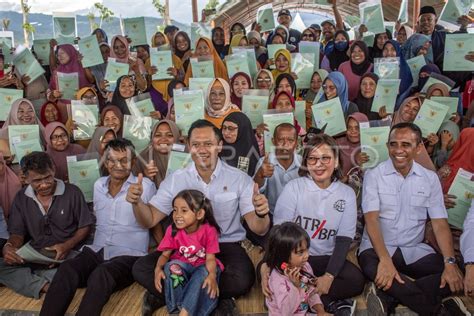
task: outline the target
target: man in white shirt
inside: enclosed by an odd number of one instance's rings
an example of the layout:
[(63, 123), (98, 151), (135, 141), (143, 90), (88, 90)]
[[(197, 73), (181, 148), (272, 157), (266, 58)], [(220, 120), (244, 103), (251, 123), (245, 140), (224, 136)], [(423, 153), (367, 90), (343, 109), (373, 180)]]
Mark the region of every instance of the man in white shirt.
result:
[[(170, 175), (162, 182), (156, 195), (148, 202), (140, 198), (143, 190), (140, 184), (131, 185), (128, 191), (127, 200), (132, 204), (139, 223), (146, 227), (153, 227), (166, 217), (172, 212), (172, 200), (181, 190), (194, 189), (203, 192), (210, 200), (216, 220), (221, 229), (221, 234), (219, 240), (220, 253), (215, 256), (223, 263), (225, 268), (220, 278), (219, 287), (219, 296), (220, 300), (216, 315), (232, 314), (235, 307), (232, 298), (240, 296), (249, 292), (254, 282), (255, 274), (252, 262), (240, 244), (245, 238), (245, 230), (240, 222), (242, 218), (246, 221), (250, 229), (258, 235), (263, 235), (268, 231), (270, 224), (268, 202), (264, 195), (258, 193), (258, 189), (249, 176), (243, 172), (220, 161), (218, 155), (222, 148), (222, 136), (219, 129), (206, 120), (198, 120), (192, 124), (189, 130), (189, 146), (193, 163), (184, 169), (176, 171)], [(135, 280), (145, 287), (148, 291), (145, 296), (141, 315), (152, 315), (153, 311), (165, 303), (163, 295), (157, 291), (154, 282), (154, 269), (160, 253), (155, 252), (137, 261), (133, 269)]]
[[(364, 212), (366, 224), (359, 251), (359, 264), (368, 279), (374, 282), (378, 289), (372, 288), (367, 297), (369, 315), (386, 315), (399, 302), (421, 315), (437, 315), (444, 312), (451, 313), (463, 309), (454, 298), (442, 303), (441, 298), (462, 290), (462, 275), (456, 264), (451, 234), (447, 220), (447, 213), (444, 206), (441, 186), (436, 174), (413, 161), (422, 146), (421, 131), (414, 123), (401, 123), (392, 127), (387, 145), (390, 158), (366, 173), (364, 179), (362, 208)], [(425, 224), (428, 216), (431, 220), (435, 236), (442, 253), (438, 255), (430, 246), (424, 243)]]
[(96, 229), (93, 243), (83, 247), (82, 252), (75, 258), (61, 264), (51, 284), (43, 304), (40, 315), (64, 315), (75, 294), (77, 287), (87, 287), (86, 291), (78, 310), (77, 315), (99, 315), (112, 294), (117, 291), (127, 287), (134, 282), (132, 271), (133, 265), (138, 258), (147, 254), (149, 241), (149, 230), (139, 224), (133, 211), (132, 205), (126, 201), (127, 189), (134, 183), (141, 183), (143, 189), (142, 200), (148, 202), (156, 191), (155, 185), (148, 179), (142, 176), (136, 177), (131, 173), (132, 166), (135, 161), (135, 150), (132, 143), (125, 139), (116, 139), (109, 142), (106, 148), (105, 159), (105, 165), (110, 175), (97, 180), (94, 186), (94, 210), (96, 217)]
[(464, 292), (466, 296), (474, 297), (474, 198), (471, 201), (471, 206), (465, 219), (463, 227), (464, 227), (460, 242), (461, 246), (461, 252), (463, 256), (465, 268), (464, 288)]

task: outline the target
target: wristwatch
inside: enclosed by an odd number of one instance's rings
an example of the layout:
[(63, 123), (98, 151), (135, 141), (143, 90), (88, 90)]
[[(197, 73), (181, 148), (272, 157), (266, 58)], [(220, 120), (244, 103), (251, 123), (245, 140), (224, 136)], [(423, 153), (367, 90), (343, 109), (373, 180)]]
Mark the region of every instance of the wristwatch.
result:
[(445, 257), (444, 259), (444, 263), (451, 264), (456, 264), (457, 261), (455, 257)]

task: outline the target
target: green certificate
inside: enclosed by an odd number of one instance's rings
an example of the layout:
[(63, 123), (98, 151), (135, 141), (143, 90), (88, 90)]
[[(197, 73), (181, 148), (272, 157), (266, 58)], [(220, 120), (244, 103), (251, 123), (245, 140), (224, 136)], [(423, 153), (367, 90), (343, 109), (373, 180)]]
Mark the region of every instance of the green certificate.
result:
[(320, 62), (319, 63), (320, 55), (320, 43), (318, 42), (301, 41), (299, 44), (299, 53), (304, 54), (302, 55), (311, 54), (313, 59), (309, 59), (312, 61), (314, 67), (313, 68), (314, 71), (318, 70)]
[(422, 136), (425, 137), (432, 133), (437, 133), (448, 111), (448, 106), (434, 101), (429, 99), (425, 99), (422, 105), (416, 118), (413, 123), (419, 126), (422, 132)]
[(407, 60), (407, 63), (410, 69), (413, 80), (413, 82), (412, 86), (417, 86), (418, 84), (419, 74), (422, 67), (426, 65), (426, 63), (425, 59), (423, 55), (421, 55)]
[(422, 93), (426, 93), (429, 87), (432, 85), (437, 83), (445, 85), (448, 89), (449, 92), (451, 89), (451, 87), (449, 85), (442, 81), (438, 79), (431, 77), (430, 76), (420, 92)]
[(375, 38), (375, 34), (374, 34), (370, 32), (370, 34), (364, 34), (362, 40), (366, 43), (367, 47), (373, 47), (374, 42)]
[(361, 24), (360, 17), (351, 15), (349, 15), (345, 17), (345, 21), (352, 27), (356, 26)]
[(51, 39), (39, 39), (33, 41), (33, 45), (34, 51), (41, 65), (49, 65), (50, 45), (50, 43)]
[(12, 103), (16, 100), (22, 98), (23, 98), (23, 90), (13, 89), (0, 88), (0, 121), (5, 121), (7, 118), (11, 108)]
[[(11, 48), (13, 47), (13, 41), (12, 37), (0, 37), (0, 49), (2, 50), (4, 57), (4, 65), (11, 64), (12, 60)], [(0, 33), (4, 33), (6, 32), (2, 32)]]
[(363, 164), (363, 169), (368, 169), (376, 167), (379, 163), (384, 161), (388, 159), (389, 157), (387, 145), (390, 130), (389, 126), (378, 127), (364, 128), (363, 129), (361, 125), (360, 132), (361, 151), (366, 153), (369, 157), (369, 161)]
[(242, 98), (242, 112), (248, 117), (251, 122), (254, 129), (260, 124), (263, 123), (263, 113), (268, 110), (269, 96), (251, 95), (245, 94)]
[(195, 51), (195, 46), (199, 38), (204, 37), (210, 39), (212, 38), (211, 31), (212, 33), (212, 26), (208, 23), (198, 22), (200, 23), (191, 23), (191, 38), (190, 36), (191, 42), (191, 49)]
[(14, 144), (16, 156), (16, 159), (18, 159), (18, 161), (21, 161), (23, 157), (33, 152), (38, 151), (42, 152), (43, 150), (39, 142), (39, 140), (35, 139), (34, 140), (30, 140), (24, 141)]
[(226, 61), (226, 66), (229, 78), (232, 78), (235, 74), (239, 72), (243, 72), (247, 74), (250, 78), (252, 78), (248, 64), (248, 59), (246, 54), (242, 55), (238, 54), (239, 55), (230, 55), (226, 56), (225, 63)]
[(448, 121), (453, 115), (457, 113), (459, 98), (455, 97), (440, 97), (432, 96), (430, 99), (441, 104), (448, 106), (448, 110), (444, 119), (443, 122)]
[(378, 112), (381, 107), (386, 106), (386, 113), (393, 113), (398, 93), (401, 80), (399, 79), (394, 80), (392, 79), (380, 79), (377, 84), (377, 85), (372, 105), (371, 110), (373, 112)]
[(83, 67), (89, 67), (97, 65), (104, 63), (104, 62), (99, 46), (96, 35), (92, 35), (80, 39), (78, 43), (80, 53), (83, 55), (82, 63)]
[(171, 51), (158, 51), (152, 50), (154, 51), (150, 51), (150, 59), (151, 65), (157, 67), (157, 72), (152, 76), (152, 80), (164, 80), (173, 79), (173, 76), (168, 73), (168, 69), (173, 67), (172, 56)]
[(464, 221), (469, 209), (471, 206), (472, 200), (474, 197), (474, 174), (460, 168), (458, 171), (452, 184), (448, 191), (448, 194), (456, 195), (456, 206), (453, 208), (447, 209), (448, 215), (448, 223), (458, 228), (462, 229), (463, 227)]
[(98, 109), (96, 105), (86, 105), (81, 102), (72, 102), (70, 108), (71, 106), (71, 112), (72, 120), (76, 123), (77, 128), (73, 130), (73, 136), (75, 140), (86, 140), (91, 139), (93, 134), (95, 130), (98, 125)]
[(109, 85), (108, 90), (110, 91), (114, 91), (117, 83), (117, 80), (122, 76), (128, 75), (130, 67), (128, 63), (121, 63), (116, 61), (109, 58), (107, 65), (105, 77), (104, 79), (108, 81)]
[(201, 90), (203, 91), (203, 95), (207, 93), (209, 85), (214, 79), (215, 78), (197, 78), (191, 77), (189, 80), (189, 90)]
[(45, 71), (30, 51), (30, 50), (26, 48), (13, 58), (13, 63), (21, 76), (26, 75), (30, 78), (29, 84), (45, 73)]
[(61, 99), (67, 100), (71, 100), (76, 99), (76, 94), (79, 89), (79, 84), (78, 73), (62, 73), (58, 72), (57, 75), (58, 85), (58, 89), (62, 94)]
[(129, 139), (135, 146), (136, 153), (139, 153), (149, 145), (150, 141), (151, 133), (153, 122), (151, 117), (144, 116), (140, 117), (128, 115), (124, 115), (123, 138)]
[(465, 57), (469, 52), (474, 51), (474, 34), (464, 33), (466, 34), (446, 34), (446, 39), (444, 52), (443, 71), (474, 71), (474, 62), (465, 59)]
[(174, 94), (174, 100), (176, 123), (178, 127), (181, 131), (183, 136), (186, 136), (189, 128), (194, 121), (204, 118), (204, 100), (202, 90), (196, 90), (194, 91), (186, 91), (181, 94)]
[(191, 64), (193, 75), (193, 77), (200, 78), (215, 78), (214, 67), (213, 61), (211, 60), (202, 61), (198, 61), (194, 58), (191, 59)]
[(301, 127), (305, 130), (307, 130), (306, 121), (306, 112), (305, 114), (306, 106), (306, 101), (295, 101), (295, 109), (294, 113), (296, 120)]
[(65, 17), (53, 16), (53, 24), (54, 36), (57, 41), (59, 45), (62, 44), (74, 44), (76, 36), (76, 18), (73, 16)]
[(84, 195), (86, 202), (93, 202), (93, 197), (94, 185), (96, 181), (100, 178), (99, 165), (97, 159), (86, 160), (80, 161), (73, 161), (76, 159), (71, 159), (68, 157), (67, 161), (68, 177), (69, 183), (73, 183), (75, 185), (80, 188), (80, 189)]
[(398, 57), (394, 58), (390, 57), (391, 58), (375, 58), (374, 61), (374, 73), (378, 75), (381, 79), (399, 79), (399, 74), (400, 68), (399, 59)]
[(26, 141), (30, 141), (34, 140), (40, 143), (39, 130), (39, 125), (8, 125), (9, 142), (10, 150), (12, 155), (15, 155), (13, 163), (18, 163), (19, 161), (17, 157), (16, 158), (15, 144), (17, 144)]
[(274, 17), (272, 4), (271, 3), (260, 7), (257, 11), (257, 18), (256, 20), (258, 24), (260, 24), (262, 34), (263, 32), (272, 31), (275, 27), (275, 21)]
[(304, 54), (296, 53), (292, 54), (291, 61), (291, 69), (297, 76), (295, 82), (297, 89), (309, 89), (312, 75), (314, 71), (314, 67), (313, 62), (314, 58), (314, 54)]
[(140, 45), (144, 45), (148, 44), (147, 40), (145, 22), (145, 17), (137, 17), (135, 18), (127, 18), (123, 19), (123, 22), (125, 35), (129, 37), (132, 41), (131, 45), (134, 46)]
[(326, 124), (325, 133), (328, 135), (333, 136), (341, 133), (346, 131), (346, 127), (342, 106), (338, 97), (319, 103), (313, 105), (312, 107), (313, 117), (318, 128), (323, 128)]
[(149, 98), (141, 100), (133, 100), (134, 98), (128, 103), (128, 107), (129, 109), (131, 114), (135, 116), (150, 116), (150, 113), (155, 111), (155, 109), (151, 99)]
[(402, 0), (401, 4), (400, 5), (399, 15), (398, 16), (397, 21), (400, 21), (400, 24), (404, 24), (408, 23), (408, 0)]
[[(282, 49), (286, 49), (286, 44), (270, 44), (267, 46), (268, 54), (268, 58), (271, 59), (275, 60), (275, 54), (278, 50)], [(276, 67), (275, 65), (271, 65), (270, 68), (272, 69), (276, 69)]]
[(283, 123), (288, 123), (294, 125), (294, 116), (292, 112), (278, 113), (269, 113), (263, 114), (263, 121), (267, 126), (268, 130), (269, 131), (265, 130), (264, 135), (264, 141), (265, 153), (273, 152), (274, 148), (272, 141), (273, 136), (275, 128), (279, 125)]
[(234, 47), (232, 50), (234, 54), (240, 54), (245, 52), (247, 56), (247, 60), (251, 77), (251, 79), (255, 77), (258, 71), (257, 62), (255, 51), (256, 50), (252, 47)]
[(367, 29), (375, 34), (385, 33), (384, 19), (382, 7), (380, 3), (374, 3), (364, 2), (359, 4), (360, 15), (361, 19), (361, 24), (364, 24), (367, 28)]
[(166, 174), (166, 176), (167, 176), (176, 171), (180, 169), (186, 168), (192, 161), (191, 156), (189, 153), (177, 151), (172, 150), (170, 153), (168, 163)]
[(457, 21), (460, 16), (464, 15), (468, 15), (472, 5), (472, 0), (448, 0), (445, 5), (440, 15), (439, 21), (443, 21), (457, 25)]

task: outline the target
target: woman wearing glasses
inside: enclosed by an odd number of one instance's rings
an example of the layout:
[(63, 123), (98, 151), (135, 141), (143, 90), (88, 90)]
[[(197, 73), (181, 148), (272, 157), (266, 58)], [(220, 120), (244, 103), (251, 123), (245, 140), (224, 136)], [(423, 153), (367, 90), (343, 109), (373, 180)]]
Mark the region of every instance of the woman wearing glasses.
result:
[[(348, 312), (353, 309), (354, 303), (347, 299), (358, 295), (362, 292), (365, 281), (361, 271), (353, 264), (346, 260), (350, 245), (355, 235), (357, 214), (356, 197), (354, 191), (348, 186), (341, 182), (341, 168), (339, 158), (339, 150), (333, 138), (324, 134), (313, 137), (308, 143), (303, 154), (303, 159), (299, 173), (300, 177), (291, 181), (286, 185), (278, 199), (274, 213), (274, 224), (280, 224), (284, 222), (294, 222), (306, 230), (311, 239), (309, 263), (318, 279), (316, 289), (321, 298), (327, 312), (338, 314), (344, 311)], [(263, 291), (266, 296), (271, 296), (268, 287), (268, 275), (265, 264), (262, 270), (262, 283)]]

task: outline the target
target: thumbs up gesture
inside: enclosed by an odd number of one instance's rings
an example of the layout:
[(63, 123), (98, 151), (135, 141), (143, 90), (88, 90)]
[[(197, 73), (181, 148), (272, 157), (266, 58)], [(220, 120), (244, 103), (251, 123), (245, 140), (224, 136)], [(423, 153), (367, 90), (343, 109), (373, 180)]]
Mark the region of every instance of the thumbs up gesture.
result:
[(269, 153), (265, 153), (265, 157), (262, 165), (260, 169), (261, 175), (261, 176), (265, 178), (269, 178), (273, 176), (274, 170), (274, 166), (269, 161)]
[(149, 178), (149, 179), (153, 179), (157, 174), (158, 173), (158, 169), (155, 163), (154, 164), (154, 160), (149, 160), (149, 161), (145, 166), (144, 170), (145, 176)]
[(264, 218), (269, 212), (270, 211), (267, 198), (262, 194), (260, 194), (258, 184), (254, 182), (253, 195), (253, 203), (257, 216)]
[(143, 193), (143, 187), (142, 183), (143, 179), (143, 175), (141, 172), (138, 176), (137, 183), (131, 184), (128, 190), (126, 198), (127, 201), (132, 204), (136, 204), (140, 201), (142, 193)]

